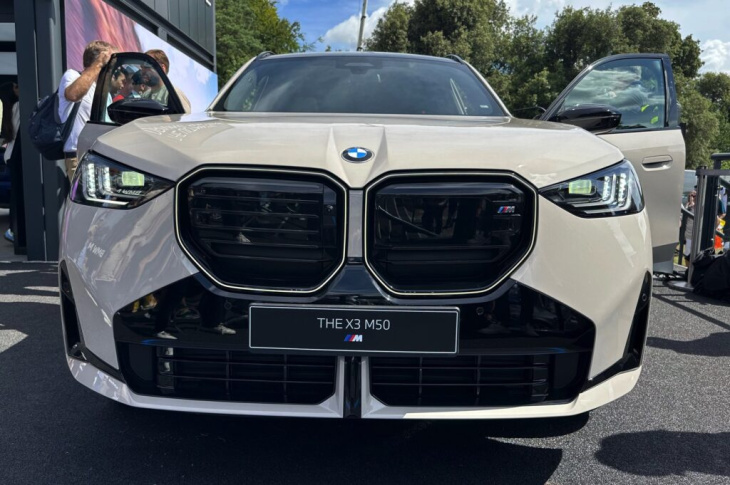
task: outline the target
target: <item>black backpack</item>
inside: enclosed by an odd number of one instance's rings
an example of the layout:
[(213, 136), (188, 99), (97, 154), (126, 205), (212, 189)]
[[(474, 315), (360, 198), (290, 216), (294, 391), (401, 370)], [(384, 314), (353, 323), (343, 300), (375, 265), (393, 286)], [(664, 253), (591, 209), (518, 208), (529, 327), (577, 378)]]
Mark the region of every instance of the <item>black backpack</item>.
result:
[(58, 89), (55, 93), (40, 100), (30, 117), (28, 130), (32, 143), (45, 158), (51, 160), (64, 159), (64, 145), (70, 134), (80, 106), (80, 102), (75, 103), (69, 116), (65, 123), (61, 121), (58, 115), (59, 96)]
[(699, 254), (694, 263), (693, 279), (691, 283), (694, 287), (694, 293), (721, 299), (730, 299), (730, 252), (727, 252), (723, 255), (714, 255), (714, 249), (708, 249)]

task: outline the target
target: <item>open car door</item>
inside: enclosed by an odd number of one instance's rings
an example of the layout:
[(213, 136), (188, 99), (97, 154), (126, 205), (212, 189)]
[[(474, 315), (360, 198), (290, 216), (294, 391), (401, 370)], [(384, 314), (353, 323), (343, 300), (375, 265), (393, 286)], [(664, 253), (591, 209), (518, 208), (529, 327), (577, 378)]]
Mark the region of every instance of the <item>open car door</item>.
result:
[(178, 114), (184, 113), (181, 102), (168, 78), (156, 61), (146, 54), (134, 52), (126, 52), (112, 55), (108, 63), (101, 71), (97, 80), (95, 93), (89, 120), (79, 136), (78, 151), (79, 158), (90, 148), (99, 136), (113, 129), (136, 119), (148, 116)]
[[(653, 245), (654, 272), (673, 272), (673, 258), (678, 239), (678, 227), (685, 163), (685, 144), (679, 121), (679, 111), (674, 80), (669, 57), (663, 54), (626, 54), (608, 57), (595, 62), (575, 78), (540, 118), (544, 120), (570, 123), (585, 127), (621, 150), (626, 158), (632, 162), (641, 182), (649, 218)], [(600, 113), (601, 109), (615, 117), (612, 123), (597, 123), (593, 130), (585, 123), (591, 123), (591, 113)], [(582, 113), (586, 119), (579, 120)]]

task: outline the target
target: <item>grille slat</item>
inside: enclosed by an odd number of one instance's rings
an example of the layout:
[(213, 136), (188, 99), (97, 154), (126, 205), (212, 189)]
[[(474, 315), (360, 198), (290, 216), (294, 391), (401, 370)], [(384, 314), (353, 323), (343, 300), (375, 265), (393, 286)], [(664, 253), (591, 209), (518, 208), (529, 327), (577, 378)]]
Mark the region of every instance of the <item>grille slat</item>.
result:
[(284, 289), (294, 292), (310, 292), (331, 278), (344, 261), (344, 221), (346, 194), (343, 187), (325, 176), (307, 173), (276, 173), (229, 170), (204, 169), (178, 186), (180, 240), (183, 246), (191, 254), (193, 262), (219, 283), (228, 288), (255, 289), (263, 291)]
[(267, 248), (276, 247), (292, 249), (320, 249), (324, 247), (332, 249), (337, 248), (333, 245), (327, 246), (322, 246), (311, 244), (281, 243), (270, 242), (262, 243), (255, 243), (251, 242), (243, 243), (237, 240), (227, 239), (229, 240), (209, 238), (201, 238), (201, 240), (209, 244), (219, 244), (240, 245), (244, 244), (248, 247), (260, 247)]
[[(462, 367), (428, 366), (427, 369), (440, 370), (455, 370), (478, 371), (486, 370), (493, 371), (497, 371), (502, 370), (506, 371), (517, 370), (532, 370), (542, 368), (539, 366), (517, 366), (513, 367), (501, 366), (466, 366)], [(410, 370), (423, 369), (425, 366), (387, 366), (375, 364), (371, 367), (375, 370)]]
[[(281, 256), (277, 257), (248, 256), (244, 255), (227, 254), (211, 249), (210, 252), (213, 255), (230, 259), (247, 260), (252, 260), (264, 262), (268, 261), (275, 262), (283, 261), (308, 264), (317, 263), (327, 263), (333, 260), (329, 258), (298, 258)], [(205, 239), (200, 239), (204, 242), (205, 242)]]
[(243, 232), (262, 233), (285, 234), (318, 235), (319, 235), (320, 231), (294, 228), (287, 229), (277, 228), (255, 228), (243, 226), (229, 226), (223, 225), (201, 224), (193, 223), (193, 228), (198, 229), (210, 229), (218, 231), (228, 231)]
[(282, 380), (264, 379), (247, 379), (227, 377), (228, 376), (220, 377), (209, 377), (189, 376), (183, 375), (165, 374), (165, 377), (169, 377), (175, 379), (184, 379), (204, 381), (225, 381), (231, 383), (238, 382), (261, 383), (295, 384), (311, 384), (316, 385), (323, 384), (327, 385), (330, 383), (326, 380), (320, 381), (291, 380), (281, 379)]
[(319, 215), (315, 214), (290, 212), (280, 213), (261, 211), (243, 210), (239, 211), (233, 210), (211, 209), (193, 209), (191, 213), (196, 214), (207, 215), (209, 216), (214, 214), (229, 215), (227, 214), (240, 215), (247, 215), (261, 217), (294, 218), (313, 219), (320, 219)]
[[(196, 193), (191, 194), (196, 198), (205, 199), (230, 200), (256, 202), (260, 202), (261, 199), (257, 197), (252, 197), (229, 195), (212, 195)], [(318, 204), (319, 202), (315, 200), (307, 199), (283, 198), (277, 198), (274, 202), (282, 203), (305, 204)]]
[[(483, 387), (531, 387), (542, 386), (548, 381), (544, 379), (535, 382), (527, 383), (516, 382), (504, 383), (478, 383), (468, 384), (468, 386)], [(458, 383), (428, 383), (426, 384), (422, 382), (416, 383), (404, 383), (406, 382), (390, 383), (380, 382), (377, 386), (419, 386), (422, 393), (422, 388), (429, 387), (464, 387), (466, 384)]]

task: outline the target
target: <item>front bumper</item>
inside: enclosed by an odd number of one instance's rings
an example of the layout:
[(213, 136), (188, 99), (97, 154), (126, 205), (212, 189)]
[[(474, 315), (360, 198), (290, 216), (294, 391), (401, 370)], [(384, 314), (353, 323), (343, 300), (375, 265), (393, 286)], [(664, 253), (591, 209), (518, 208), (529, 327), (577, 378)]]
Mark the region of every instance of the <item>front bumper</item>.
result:
[[(360, 267), (355, 278), (337, 277), (323, 295), (297, 298), (226, 294), (208, 282), (205, 290), (219, 298), (233, 297), (250, 302), (345, 304), (364, 298), (377, 300), (376, 304), (415, 305), (458, 305), (471, 311), (488, 305), (516, 286), (535, 292), (581, 316), (584, 325), (555, 344), (558, 354), (568, 350), (584, 357), (571, 393), (553, 401), (512, 405), (433, 406), (385, 404), (371, 393), (370, 359), (337, 357), (334, 392), (318, 404), (256, 403), (158, 395), (138, 391), (139, 387), (126, 382), (122, 345), (182, 348), (194, 339), (194, 332), (174, 343), (167, 343), (151, 335), (152, 326), (134, 328), (119, 323), (120, 311), (149, 294), (192, 279), (206, 286), (206, 281), (181, 250), (175, 238), (172, 222), (173, 198), (169, 192), (138, 208), (122, 212), (67, 203), (61, 259), (62, 273), (73, 299), (80, 348), (74, 349), (73, 337), (69, 337), (68, 315), (64, 316), (69, 365), (76, 379), (101, 394), (133, 406), (209, 413), (381, 418), (492, 418), (566, 416), (590, 410), (629, 392), (638, 378), (646, 328), (647, 304), (636, 326), (637, 301), (650, 283), (651, 249), (646, 213), (609, 219), (580, 220), (541, 198), (536, 245), (531, 255), (512, 275), (502, 288), (480, 297), (399, 300), (386, 292)], [(517, 345), (520, 336), (508, 345), (482, 345), (471, 349), (471, 355), (540, 354), (551, 348), (547, 340), (528, 339)], [(191, 345), (197, 348), (222, 348), (217, 337)], [(79, 360), (83, 355), (94, 355), (94, 359)]]

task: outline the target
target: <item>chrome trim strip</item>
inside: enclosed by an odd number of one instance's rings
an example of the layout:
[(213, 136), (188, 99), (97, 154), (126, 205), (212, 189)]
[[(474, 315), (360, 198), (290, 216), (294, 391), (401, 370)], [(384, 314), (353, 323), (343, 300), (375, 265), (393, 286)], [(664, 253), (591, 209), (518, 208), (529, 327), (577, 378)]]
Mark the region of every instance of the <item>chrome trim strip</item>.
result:
[[(284, 294), (311, 294), (317, 292), (329, 283), (340, 271), (345, 266), (348, 241), (348, 208), (349, 198), (347, 188), (335, 178), (325, 173), (303, 170), (273, 169), (253, 167), (221, 166), (203, 166), (186, 175), (175, 184), (174, 211), (174, 223), (175, 233), (178, 244), (189, 259), (198, 269), (216, 284), (224, 288), (232, 290)], [(342, 190), (343, 198), (343, 233), (342, 256), (339, 264), (325, 280), (315, 288), (309, 289), (276, 289), (233, 285), (222, 282), (204, 268), (187, 248), (181, 238), (179, 226), (179, 189), (184, 182), (202, 171), (231, 171), (252, 172), (261, 174), (274, 173), (280, 173), (304, 175), (315, 177), (323, 177), (329, 180)]]
[(363, 255), (363, 208), (364, 194), (362, 190), (350, 190), (349, 195), (350, 215), (348, 223), (349, 231), (349, 237), (347, 247), (347, 258), (354, 259), (362, 259)]
[[(534, 248), (537, 235), (538, 205), (538, 192), (530, 183), (517, 175), (509, 172), (448, 171), (446, 172), (427, 172), (395, 173), (388, 174), (366, 187), (364, 201), (363, 248), (363, 259), (369, 272), (386, 290), (395, 295), (402, 296), (452, 296), (475, 295), (486, 293), (494, 289), (508, 278), (529, 256)], [(463, 291), (430, 291), (426, 292), (420, 291), (407, 292), (396, 290), (384, 281), (370, 264), (368, 260), (368, 237), (367, 233), (369, 220), (368, 210), (369, 206), (368, 197), (371, 190), (383, 185), (386, 180), (393, 178), (420, 177), (429, 177), (431, 176), (492, 176), (511, 177), (527, 188), (533, 193), (534, 211), (532, 238), (529, 246), (523, 257), (519, 260), (498, 279), (488, 287), (475, 290)]]

